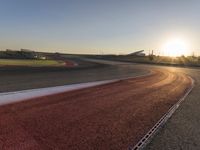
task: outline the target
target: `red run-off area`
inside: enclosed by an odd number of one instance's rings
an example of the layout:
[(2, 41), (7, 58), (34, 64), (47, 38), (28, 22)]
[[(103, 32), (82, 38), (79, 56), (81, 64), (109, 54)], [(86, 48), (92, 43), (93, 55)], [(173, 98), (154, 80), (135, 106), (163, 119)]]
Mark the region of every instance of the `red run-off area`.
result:
[(31, 100), (8, 105), (0, 107), (0, 149), (3, 150), (118, 150), (125, 149), (136, 144), (145, 133), (160, 119), (162, 115), (166, 113), (172, 105), (176, 103), (184, 94), (191, 85), (191, 81), (189, 77), (183, 74), (176, 74), (163, 69), (164, 70), (154, 70), (152, 74), (148, 76), (124, 80), (114, 83), (59, 94), (37, 98)]

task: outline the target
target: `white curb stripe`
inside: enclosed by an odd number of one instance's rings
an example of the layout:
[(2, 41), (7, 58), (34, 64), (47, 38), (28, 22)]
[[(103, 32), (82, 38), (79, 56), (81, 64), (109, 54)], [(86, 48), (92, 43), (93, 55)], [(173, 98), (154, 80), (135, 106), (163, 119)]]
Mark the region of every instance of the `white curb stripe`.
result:
[(150, 71), (150, 72), (144, 75), (139, 75), (134, 77), (122, 78), (110, 80), (99, 81), (84, 83), (68, 85), (52, 87), (36, 89), (26, 90), (11, 92), (0, 93), (0, 106), (16, 102), (22, 101), (29, 100), (33, 98), (39, 98), (37, 97), (52, 95), (75, 90), (92, 87), (100, 85), (108, 84), (109, 83), (113, 83), (122, 80), (127, 79), (131, 79), (141, 77), (148, 76), (152, 74), (152, 71)]
[(14, 92), (0, 93), (0, 105), (3, 105), (8, 104), (25, 100), (28, 100), (33, 98), (37, 98), (43, 96), (51, 95), (74, 90), (85, 88), (92, 87), (105, 84), (110, 83), (116, 82), (118, 80), (108, 80), (104, 81), (101, 81), (85, 83), (76, 84), (61, 86), (52, 87), (46, 88), (36, 89), (28, 90), (18, 91)]

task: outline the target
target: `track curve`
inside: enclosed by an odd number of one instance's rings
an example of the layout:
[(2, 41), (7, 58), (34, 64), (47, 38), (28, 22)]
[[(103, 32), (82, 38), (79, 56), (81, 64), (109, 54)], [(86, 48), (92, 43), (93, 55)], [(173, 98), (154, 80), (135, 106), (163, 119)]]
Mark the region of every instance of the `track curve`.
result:
[(192, 83), (190, 78), (184, 74), (176, 73), (163, 69), (158, 70), (154, 69), (151, 75), (142, 77), (124, 80), (117, 82), (85, 89), (78, 90), (39, 98), (29, 101), (12, 104), (0, 107), (0, 149), (4, 150), (11, 149), (41, 149), (45, 150), (52, 149), (80, 149), (84, 150), (95, 149), (121, 149), (127, 149), (130, 144), (136, 144), (140, 139), (169, 109), (173, 105), (183, 96)]

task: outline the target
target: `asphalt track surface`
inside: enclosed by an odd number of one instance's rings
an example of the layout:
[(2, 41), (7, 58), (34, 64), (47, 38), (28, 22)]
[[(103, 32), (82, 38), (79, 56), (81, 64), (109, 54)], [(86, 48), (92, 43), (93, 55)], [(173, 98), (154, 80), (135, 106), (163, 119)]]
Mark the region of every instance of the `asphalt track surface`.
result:
[(8, 105), (0, 107), (0, 149), (4, 150), (11, 149), (18, 149), (22, 150), (29, 149), (41, 149), (45, 150), (52, 149), (81, 149), (85, 150), (92, 149), (125, 149), (136, 144), (145, 133), (167, 112), (170, 107), (180, 99), (191, 85), (191, 79), (186, 75), (182, 73), (176, 73), (167, 69), (156, 69), (154, 68), (151, 75), (148, 76), (124, 80), (114, 83), (68, 92), (50, 96), (46, 96), (28, 101)]
[(63, 68), (33, 68), (35, 69), (29, 68), (18, 68), (10, 70), (6, 69), (6, 68), (2, 70), (0, 68), (0, 92), (7, 92), (25, 90), (30, 89), (41, 88), (50, 87), (80, 83), (95, 81), (109, 80), (112, 79), (129, 77), (141, 75), (148, 73), (148, 71), (139, 67), (131, 67), (130, 69), (130, 65), (120, 64), (122, 65), (109, 66), (111, 65), (101, 66), (93, 66), (88, 68), (82, 67), (84, 68), (74, 68), (69, 69)]
[[(172, 72), (177, 73), (186, 74), (192, 77), (195, 81), (195, 86), (190, 94), (186, 98), (178, 109), (168, 121), (163, 128), (160, 129), (158, 134), (155, 136), (151, 142), (145, 149), (150, 150), (169, 150), (173, 149), (182, 150), (200, 150), (200, 126), (199, 128), (200, 120), (200, 93), (199, 95), (200, 87), (200, 69), (196, 68), (164, 67), (165, 66), (145, 65), (122, 63), (114, 63), (115, 66), (111, 66), (104, 68), (91, 68), (86, 70), (58, 71), (45, 70), (44, 72), (24, 72), (23, 70), (19, 72), (18, 71), (10, 72), (0, 71), (0, 91), (3, 92), (20, 90), (61, 85), (76, 83), (93, 81), (102, 80), (112, 79), (124, 77), (128, 77), (148, 73), (144, 70), (153, 69), (166, 69)], [(10, 139), (0, 138), (1, 144), (0, 146), (3, 147), (2, 143)], [(23, 139), (19, 144), (23, 145)], [(1, 135), (5, 134), (5, 132), (1, 132)]]

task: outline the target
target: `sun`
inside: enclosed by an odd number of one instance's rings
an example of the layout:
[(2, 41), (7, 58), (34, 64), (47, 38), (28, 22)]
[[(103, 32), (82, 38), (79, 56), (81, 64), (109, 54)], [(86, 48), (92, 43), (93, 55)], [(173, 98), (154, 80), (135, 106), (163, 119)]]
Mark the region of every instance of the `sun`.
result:
[(185, 41), (185, 40), (178, 38), (173, 38), (169, 40), (168, 40), (164, 46), (163, 51), (164, 49), (164, 55), (172, 57), (178, 57), (176, 56), (186, 55), (187, 53), (188, 46), (186, 42)]

